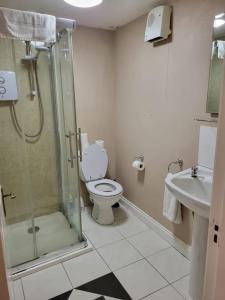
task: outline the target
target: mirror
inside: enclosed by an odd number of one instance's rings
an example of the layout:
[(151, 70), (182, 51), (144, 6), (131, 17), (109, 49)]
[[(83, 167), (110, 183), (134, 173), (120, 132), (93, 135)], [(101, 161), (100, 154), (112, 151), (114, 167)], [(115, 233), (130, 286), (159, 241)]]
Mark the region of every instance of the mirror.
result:
[(218, 114), (219, 110), (219, 104), (221, 93), (222, 83), (224, 78), (225, 56), (225, 12), (215, 16), (213, 28), (213, 38), (212, 47), (211, 62), (209, 76), (208, 92), (207, 99), (206, 112), (213, 114)]

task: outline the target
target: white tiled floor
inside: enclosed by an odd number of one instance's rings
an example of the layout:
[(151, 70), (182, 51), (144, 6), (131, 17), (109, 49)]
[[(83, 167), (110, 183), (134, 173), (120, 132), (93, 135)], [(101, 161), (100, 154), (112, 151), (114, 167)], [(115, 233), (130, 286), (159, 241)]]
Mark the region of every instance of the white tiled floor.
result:
[(139, 233), (149, 229), (147, 226), (136, 217), (134, 216), (129, 216), (131, 217), (127, 218), (125, 222), (122, 222), (120, 219), (120, 222), (115, 223), (115, 227), (124, 237), (128, 237)]
[(99, 226), (97, 227), (92, 228), (94, 229), (90, 229), (85, 232), (88, 238), (96, 249), (103, 246), (123, 239), (123, 236), (115, 229), (111, 227), (103, 226), (104, 227)]
[(147, 295), (156, 291), (169, 284), (147, 261), (143, 259), (143, 260), (137, 262), (121, 269), (115, 272), (114, 272), (116, 276), (125, 288), (132, 299), (137, 300), (135, 299), (140, 299)]
[[(188, 285), (189, 261), (154, 232), (143, 223), (121, 206), (120, 208), (114, 210), (115, 214), (115, 224), (108, 226), (102, 226), (98, 224), (91, 218), (90, 209), (86, 209), (83, 213), (83, 225), (84, 231), (94, 246), (94, 251), (85, 254), (57, 265), (25, 277), (9, 285), (16, 295), (12, 300), (47, 300), (97, 278), (113, 272), (123, 286), (130, 295), (132, 299), (159, 300), (174, 300), (191, 299), (188, 295)], [(92, 293), (81, 292), (74, 289), (68, 300), (94, 300), (100, 296)], [(112, 298), (104, 296), (106, 300), (114, 300)]]
[(11, 281), (9, 282), (9, 286), (10, 298), (12, 299), (19, 300), (23, 300), (24, 298), (22, 283), (20, 279), (15, 281)]
[(117, 242), (107, 246), (98, 249), (98, 251), (101, 256), (105, 261), (112, 271), (114, 271), (137, 261), (143, 258), (141, 254), (127, 241), (126, 240), (122, 240), (122, 241)]
[(104, 262), (96, 251), (93, 251), (70, 260), (64, 263), (63, 262), (64, 269), (65, 267), (66, 272), (72, 283), (73, 287), (76, 287), (102, 276), (106, 274), (111, 272), (107, 265)]
[(189, 276), (187, 276), (177, 281), (172, 284), (175, 289), (187, 300), (191, 300), (191, 297), (189, 295)]
[(157, 234), (151, 230), (148, 230), (146, 231), (136, 235), (129, 238), (128, 239), (129, 242), (145, 257), (146, 257), (162, 250), (170, 247), (170, 245), (165, 241)]
[(174, 300), (183, 300), (183, 298), (173, 287), (169, 286), (166, 287), (151, 295), (143, 299), (146, 300), (165, 300), (169, 299)]
[(42, 299), (43, 300), (48, 299), (65, 292), (71, 290), (71, 284), (69, 279), (66, 275), (66, 273), (62, 265), (58, 263), (58, 265), (53, 266), (46, 269), (22, 278), (22, 283), (26, 300), (38, 300)]
[(190, 266), (189, 262), (186, 258), (173, 248), (169, 248), (153, 255), (149, 256), (147, 259), (167, 280), (167, 281), (171, 283), (188, 274), (189, 274), (189, 266)]

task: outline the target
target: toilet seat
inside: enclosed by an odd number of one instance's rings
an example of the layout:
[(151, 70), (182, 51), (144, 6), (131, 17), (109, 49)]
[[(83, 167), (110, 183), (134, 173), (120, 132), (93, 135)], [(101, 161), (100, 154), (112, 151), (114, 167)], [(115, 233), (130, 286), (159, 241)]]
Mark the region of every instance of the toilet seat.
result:
[(87, 183), (86, 185), (89, 192), (94, 194), (97, 195), (106, 197), (113, 196), (117, 195), (123, 192), (123, 188), (122, 187), (119, 183), (112, 180), (106, 179), (102, 179), (100, 180), (92, 181)]

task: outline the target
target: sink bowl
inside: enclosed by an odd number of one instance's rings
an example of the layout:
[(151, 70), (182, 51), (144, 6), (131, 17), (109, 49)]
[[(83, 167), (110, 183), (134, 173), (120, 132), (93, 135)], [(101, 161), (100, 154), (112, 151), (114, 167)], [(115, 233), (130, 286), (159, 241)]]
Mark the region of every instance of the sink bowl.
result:
[(212, 188), (213, 178), (213, 174), (212, 170), (199, 166), (198, 169), (198, 177), (196, 178), (191, 177), (191, 169), (187, 169), (181, 172), (168, 176), (165, 180), (166, 185), (170, 192), (175, 195), (176, 198), (185, 206), (196, 213), (198, 215), (205, 218), (209, 218), (209, 213), (211, 201)]

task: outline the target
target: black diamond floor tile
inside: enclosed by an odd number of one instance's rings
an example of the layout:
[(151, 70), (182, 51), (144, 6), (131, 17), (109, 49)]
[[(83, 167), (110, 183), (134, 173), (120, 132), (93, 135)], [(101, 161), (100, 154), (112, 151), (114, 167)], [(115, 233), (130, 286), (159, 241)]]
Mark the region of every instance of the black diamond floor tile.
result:
[[(76, 289), (92, 293), (98, 294), (115, 298), (122, 300), (132, 300), (131, 298), (122, 285), (113, 273), (110, 273), (106, 275), (89, 282), (81, 286), (76, 288)], [(105, 298), (99, 298), (102, 300)]]
[(48, 300), (68, 300), (70, 295), (71, 295), (71, 294), (73, 290), (69, 291), (57, 296), (50, 299)]

